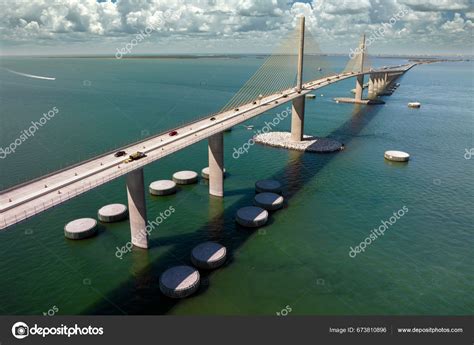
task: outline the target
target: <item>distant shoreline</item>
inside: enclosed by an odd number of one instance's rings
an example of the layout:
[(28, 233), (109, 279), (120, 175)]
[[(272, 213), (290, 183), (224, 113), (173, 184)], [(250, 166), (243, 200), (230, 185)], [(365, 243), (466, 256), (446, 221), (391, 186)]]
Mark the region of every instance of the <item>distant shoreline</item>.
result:
[[(151, 55), (136, 55), (124, 56), (119, 60), (128, 59), (157, 59), (161, 60), (166, 59), (238, 59), (248, 57), (265, 58), (273, 54), (260, 54), (256, 53), (254, 54), (250, 53), (248, 54), (224, 54), (206, 55), (198, 54), (194, 55), (190, 54)], [(411, 61), (472, 61), (474, 58), (469, 56), (454, 56), (450, 57), (444, 56), (435, 56), (399, 55), (372, 55), (373, 58), (396, 59), (405, 59)], [(116, 57), (112, 55), (33, 55), (30, 56), (26, 55), (0, 55), (0, 58), (56, 58), (69, 59), (67, 58), (76, 59), (116, 59)], [(316, 54), (320, 56), (334, 57), (339, 56), (346, 56), (346, 54), (341, 54), (337, 53), (331, 54), (324, 54)], [(310, 55), (317, 55), (315, 54), (307, 54)]]

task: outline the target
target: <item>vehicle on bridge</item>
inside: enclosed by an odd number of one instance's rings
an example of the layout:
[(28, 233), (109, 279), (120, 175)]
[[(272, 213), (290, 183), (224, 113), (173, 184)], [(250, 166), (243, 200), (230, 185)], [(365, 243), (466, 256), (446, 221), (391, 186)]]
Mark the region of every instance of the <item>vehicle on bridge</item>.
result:
[(114, 156), (116, 157), (120, 157), (126, 155), (126, 152), (124, 151), (119, 151), (115, 153)]
[(179, 133), (175, 130), (174, 130), (170, 132), (169, 135), (170, 136), (174, 136), (178, 134)]
[(142, 158), (147, 156), (142, 152), (138, 151), (138, 152), (131, 154), (128, 159), (125, 160), (124, 163), (128, 163)]

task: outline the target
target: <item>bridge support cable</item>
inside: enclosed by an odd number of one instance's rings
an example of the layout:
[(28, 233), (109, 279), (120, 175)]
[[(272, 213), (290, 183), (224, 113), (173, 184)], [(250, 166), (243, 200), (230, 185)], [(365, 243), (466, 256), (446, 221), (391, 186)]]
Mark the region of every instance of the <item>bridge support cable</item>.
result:
[(303, 82), (306, 83), (306, 82), (331, 76), (338, 74), (335, 68), (334, 69), (334, 64), (329, 56), (322, 51), (313, 33), (306, 27), (305, 29), (304, 46), (304, 59)]
[(294, 86), (294, 82), (296, 74), (297, 59), (296, 50), (297, 44), (295, 32), (293, 31), (284, 39), (283, 39), (273, 53), (269, 56), (258, 70), (249, 79), (244, 85), (229, 101), (220, 111), (226, 111), (238, 107), (242, 105), (259, 99), (259, 96), (266, 96)]
[(369, 55), (367, 46), (365, 42), (365, 33), (361, 38), (358, 45), (356, 49), (351, 51), (349, 55), (349, 60), (346, 65), (342, 72), (343, 73), (352, 72), (356, 73), (365, 72), (369, 72), (372, 67), (372, 64)]

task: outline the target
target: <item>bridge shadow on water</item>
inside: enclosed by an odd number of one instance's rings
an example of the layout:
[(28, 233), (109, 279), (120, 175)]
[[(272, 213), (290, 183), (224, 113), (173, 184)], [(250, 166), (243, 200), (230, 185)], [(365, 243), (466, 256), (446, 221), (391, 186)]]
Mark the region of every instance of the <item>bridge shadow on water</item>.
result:
[[(159, 275), (171, 266), (186, 264), (191, 265), (189, 256), (193, 247), (202, 241), (196, 242), (196, 233), (191, 233), (161, 238), (150, 241), (150, 248), (164, 247), (168, 248), (167, 252), (151, 263), (147, 250), (132, 250), (132, 258), (131, 277), (125, 282), (118, 286), (100, 301), (84, 310), (84, 314), (151, 314), (156, 315), (168, 313), (179, 301), (163, 296), (160, 291), (158, 281)], [(234, 259), (233, 255), (237, 249), (258, 231), (242, 228), (234, 222), (235, 212), (241, 207), (252, 204), (254, 189), (240, 189), (227, 194), (241, 195), (240, 199), (231, 206), (224, 208), (224, 202), (219, 198), (209, 197), (209, 222), (196, 231), (202, 234), (201, 238), (219, 242), (227, 247), (228, 260), (224, 266), (218, 269), (224, 269), (233, 263)], [(304, 153), (292, 151), (287, 165), (267, 178), (277, 179), (283, 182), (285, 199), (289, 200), (304, 188), (311, 179), (337, 155), (345, 153), (320, 154)], [(354, 105), (351, 118), (329, 134), (328, 137), (342, 142), (347, 146), (374, 117), (381, 110), (380, 106), (366, 106)], [(198, 292), (190, 298), (197, 298), (209, 288), (211, 272), (200, 270), (201, 278), (201, 286)], [(271, 216), (266, 226), (272, 224)], [(278, 148), (269, 148), (276, 151)]]

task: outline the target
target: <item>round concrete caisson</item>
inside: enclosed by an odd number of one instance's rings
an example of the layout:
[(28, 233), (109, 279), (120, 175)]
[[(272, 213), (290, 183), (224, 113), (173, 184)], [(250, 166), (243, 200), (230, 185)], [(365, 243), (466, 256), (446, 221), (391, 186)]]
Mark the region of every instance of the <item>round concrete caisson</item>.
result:
[[(209, 179), (209, 167), (206, 167), (201, 170), (201, 176), (205, 179)], [(224, 167), (224, 179), (226, 176), (226, 171)]]
[(267, 192), (262, 192), (264, 193), (259, 193), (255, 196), (254, 200), (254, 204), (257, 206), (267, 210), (271, 211), (279, 209), (283, 206), (284, 198), (280, 195), (275, 193)]
[(121, 204), (111, 204), (104, 206), (98, 210), (98, 219), (103, 222), (113, 222), (120, 221), (126, 218), (127, 216), (127, 208), (125, 205)]
[(198, 270), (190, 266), (181, 266), (173, 267), (167, 270), (160, 276), (159, 283), (159, 287), (163, 294), (169, 297), (174, 298), (184, 298), (190, 296), (198, 290), (200, 282), (200, 275)]
[(241, 225), (245, 227), (256, 227), (263, 226), (268, 220), (268, 211), (262, 208), (254, 206), (249, 206), (241, 208), (237, 211), (236, 218), (236, 222)]
[(174, 173), (172, 178), (175, 183), (183, 185), (196, 183), (198, 180), (198, 175), (196, 172), (192, 171), (181, 171)]
[(273, 180), (260, 180), (255, 183), (255, 188), (258, 193), (264, 192), (281, 193), (281, 184), (279, 181)]
[(220, 244), (215, 242), (204, 242), (193, 248), (191, 255), (191, 260), (194, 265), (199, 268), (204, 269), (212, 269), (216, 268), (220, 266), (225, 262), (226, 258), (226, 248)]
[(176, 193), (176, 184), (174, 181), (170, 180), (160, 180), (152, 182), (149, 186), (149, 190), (150, 194), (160, 196), (168, 195)]
[(392, 150), (390, 151), (386, 151), (384, 154), (385, 159), (392, 161), (403, 162), (405, 162), (409, 160), (410, 156), (408, 153), (401, 151), (396, 151)]
[(87, 238), (96, 235), (97, 231), (97, 221), (92, 218), (81, 218), (72, 221), (66, 224), (64, 228), (64, 234), (66, 238), (75, 240)]

